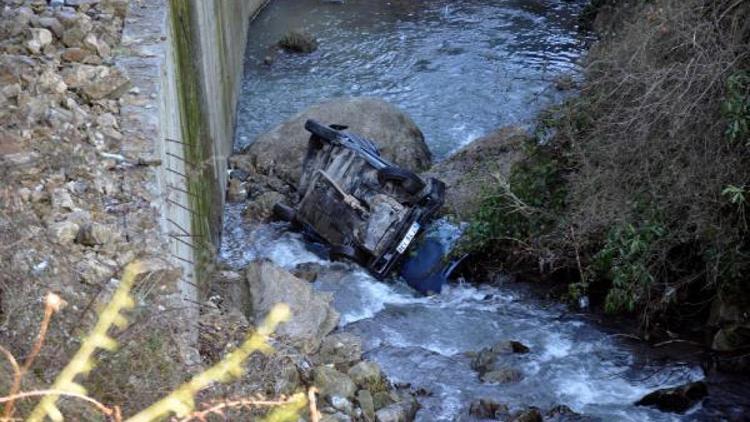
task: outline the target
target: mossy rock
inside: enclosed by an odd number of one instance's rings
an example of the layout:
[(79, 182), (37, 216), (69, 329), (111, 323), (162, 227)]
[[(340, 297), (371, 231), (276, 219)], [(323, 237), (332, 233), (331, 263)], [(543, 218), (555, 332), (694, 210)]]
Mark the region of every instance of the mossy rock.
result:
[(316, 51), (318, 47), (318, 43), (314, 36), (304, 31), (292, 30), (285, 34), (278, 43), (278, 46), (287, 51), (298, 53), (310, 53)]

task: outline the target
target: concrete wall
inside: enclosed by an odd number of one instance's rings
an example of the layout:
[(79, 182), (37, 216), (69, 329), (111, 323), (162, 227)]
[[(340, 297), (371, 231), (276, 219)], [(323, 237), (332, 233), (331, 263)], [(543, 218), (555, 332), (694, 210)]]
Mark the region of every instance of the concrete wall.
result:
[(227, 174), (226, 165), (232, 150), (236, 106), (242, 75), (248, 23), (267, 0), (150, 0), (145, 2), (131, 2), (123, 38), (123, 46), (128, 52), (118, 57), (118, 65), (126, 70), (133, 83), (141, 91), (143, 102), (123, 106), (123, 114), (130, 116), (128, 122), (131, 132), (139, 139), (149, 140), (151, 150), (163, 160), (155, 174), (152, 188), (159, 203), (152, 204), (161, 213), (163, 233), (168, 239), (171, 259), (184, 269), (180, 288), (185, 306), (193, 309), (205, 291), (201, 276), (212, 262), (219, 240)]

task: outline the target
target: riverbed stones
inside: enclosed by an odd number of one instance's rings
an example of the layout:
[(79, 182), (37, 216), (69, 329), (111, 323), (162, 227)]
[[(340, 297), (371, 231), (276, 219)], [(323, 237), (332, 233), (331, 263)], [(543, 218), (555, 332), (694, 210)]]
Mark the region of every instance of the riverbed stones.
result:
[(356, 391), (356, 386), (352, 380), (345, 374), (337, 370), (331, 366), (324, 365), (318, 367), (313, 370), (313, 380), (314, 384), (319, 390), (321, 395), (329, 400), (336, 396), (346, 398), (352, 398)]
[(295, 53), (301, 53), (305, 54), (314, 52), (318, 47), (318, 43), (313, 35), (307, 32), (299, 30), (291, 30), (284, 35), (278, 42), (278, 46), (287, 51)]
[(347, 373), (352, 380), (359, 386), (369, 388), (372, 386), (376, 386), (381, 383), (382, 375), (380, 367), (377, 363), (369, 361), (362, 361), (351, 367)]
[(496, 383), (503, 384), (519, 382), (523, 377), (523, 373), (518, 369), (506, 367), (508, 368), (497, 368), (480, 374), (480, 378), (482, 382), (489, 383)]
[(517, 127), (505, 127), (478, 139), (449, 157), (445, 160), (434, 165), (423, 177), (435, 177), (443, 181), (446, 185), (446, 195), (443, 211), (462, 219), (469, 219), (476, 210), (487, 186), (496, 185), (500, 181), (505, 180), (509, 177), (512, 166), (523, 157), (522, 144), (531, 138), (526, 131)]
[(253, 198), (248, 202), (246, 207), (243, 211), (243, 216), (247, 222), (262, 222), (268, 220), (273, 214), (273, 210), (275, 203), (284, 202), (286, 198), (280, 193), (272, 191), (267, 191)]
[(505, 416), (509, 415), (507, 406), (491, 399), (479, 399), (472, 402), (469, 407), (469, 415), (481, 419), (500, 419)]
[(276, 330), (277, 335), (287, 337), (307, 353), (317, 350), (320, 345), (322, 338), (332, 331), (337, 325), (339, 318), (338, 314), (331, 305), (332, 297), (330, 293), (315, 292), (307, 281), (299, 279), (287, 271), (266, 260), (253, 261), (246, 269), (245, 273), (252, 304), (251, 314), (257, 321), (262, 318), (278, 303), (285, 303), (290, 307), (292, 315), (291, 319)]
[(419, 408), (418, 402), (412, 397), (410, 398), (406, 398), (396, 403), (387, 406), (375, 412), (375, 418), (377, 422), (408, 422), (413, 421)]
[(375, 420), (375, 407), (373, 398), (371, 392), (368, 390), (364, 389), (358, 391), (356, 397), (357, 402), (362, 411), (366, 421), (371, 422)]
[(529, 407), (528, 409), (521, 410), (513, 414), (510, 420), (512, 422), (543, 422), (544, 418), (538, 408), (533, 407)]
[(327, 124), (338, 124), (347, 125), (351, 131), (373, 140), (378, 146), (383, 157), (397, 165), (415, 171), (422, 171), (430, 166), (431, 156), (422, 133), (410, 117), (396, 107), (380, 99), (364, 97), (334, 99), (312, 106), (290, 118), (267, 133), (260, 136), (240, 155), (234, 157), (231, 161), (235, 167), (257, 174), (277, 179), (283, 184), (296, 188), (299, 181), (310, 135), (303, 127), (307, 119), (316, 119)]
[(692, 407), (698, 402), (708, 395), (708, 387), (704, 382), (700, 381), (686, 384), (672, 388), (659, 389), (648, 394), (636, 402), (635, 404), (639, 406), (653, 406), (663, 411), (683, 413)]
[(247, 191), (243, 183), (239, 179), (231, 178), (228, 183), (226, 195), (226, 200), (229, 202), (239, 202), (244, 201), (247, 197)]
[(319, 351), (316, 357), (316, 361), (320, 364), (330, 364), (345, 371), (362, 359), (362, 346), (360, 338), (350, 333), (343, 332), (339, 332), (330, 335), (324, 338)]
[(478, 372), (480, 379), (485, 382), (502, 383), (517, 382), (523, 377), (520, 371), (509, 366), (515, 359), (511, 359), (513, 355), (520, 355), (528, 353), (530, 349), (519, 341), (510, 341), (501, 341), (490, 347), (485, 348), (479, 351), (473, 358), (470, 365), (472, 369)]

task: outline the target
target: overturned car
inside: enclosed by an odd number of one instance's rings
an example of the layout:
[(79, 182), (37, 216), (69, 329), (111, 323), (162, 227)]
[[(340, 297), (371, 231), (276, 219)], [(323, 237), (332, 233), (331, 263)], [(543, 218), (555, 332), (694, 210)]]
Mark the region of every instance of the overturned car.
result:
[(384, 278), (407, 252), (415, 239), (434, 217), (444, 203), (445, 183), (433, 178), (425, 180), (409, 170), (398, 167), (382, 158), (374, 142), (347, 131), (345, 126), (335, 125), (327, 126), (314, 120), (308, 120), (304, 126), (311, 134), (299, 184), (300, 201), (294, 208), (280, 203), (274, 207), (275, 217), (292, 222), (309, 234), (329, 245), (329, 253), (332, 259), (348, 259), (362, 265), (378, 278)]

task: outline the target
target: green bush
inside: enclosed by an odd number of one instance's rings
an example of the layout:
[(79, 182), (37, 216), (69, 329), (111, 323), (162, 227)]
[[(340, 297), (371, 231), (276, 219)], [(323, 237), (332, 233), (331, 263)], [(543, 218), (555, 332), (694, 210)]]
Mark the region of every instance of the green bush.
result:
[(750, 146), (750, 71), (745, 70), (735, 72), (727, 78), (726, 85), (726, 93), (725, 98), (722, 104), (722, 112), (727, 121), (727, 126), (725, 134), (730, 141), (734, 143), (741, 143), (746, 146)]
[(656, 280), (652, 268), (655, 252), (656, 242), (667, 233), (665, 229), (660, 223), (647, 223), (637, 227), (631, 224), (613, 228), (609, 234), (603, 248), (595, 255), (591, 266), (594, 271), (611, 281), (611, 287), (607, 294), (605, 302), (605, 311), (612, 313), (623, 311), (633, 312), (638, 304), (642, 304)]
[(497, 184), (487, 187), (479, 208), (468, 229), (462, 247), (463, 251), (495, 256), (499, 254), (507, 256), (511, 251), (519, 249), (534, 250), (542, 247), (539, 240), (543, 235), (550, 232), (557, 223), (559, 212), (564, 209), (567, 192), (562, 158), (556, 150), (531, 140), (524, 148), (525, 159), (513, 165), (506, 181), (497, 175)]

